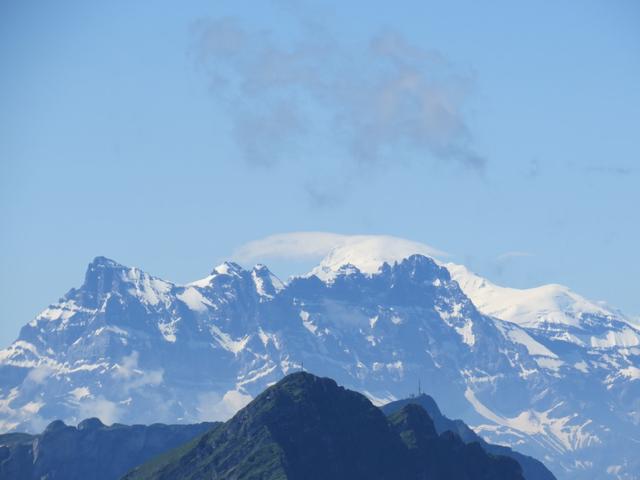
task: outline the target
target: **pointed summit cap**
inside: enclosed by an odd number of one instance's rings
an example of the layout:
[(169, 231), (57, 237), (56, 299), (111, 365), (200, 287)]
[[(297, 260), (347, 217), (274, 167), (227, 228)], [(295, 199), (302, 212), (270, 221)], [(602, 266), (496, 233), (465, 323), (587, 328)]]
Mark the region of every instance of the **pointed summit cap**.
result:
[(263, 264), (256, 264), (251, 271), (251, 276), (256, 288), (256, 290), (261, 296), (272, 297), (282, 290), (284, 287), (284, 283)]
[(89, 265), (89, 268), (93, 267), (96, 268), (124, 268), (124, 266), (114, 260), (104, 256), (96, 256), (93, 260)]
[(85, 275), (84, 282), (81, 289), (84, 295), (84, 300), (89, 308), (94, 308), (100, 300), (103, 295), (116, 289), (121, 280), (124, 273), (128, 268), (115, 261), (103, 256), (97, 256), (88, 266)]
[(229, 261), (225, 261), (217, 266), (212, 270), (211, 275), (234, 275), (239, 276), (244, 270), (240, 265), (234, 262)]

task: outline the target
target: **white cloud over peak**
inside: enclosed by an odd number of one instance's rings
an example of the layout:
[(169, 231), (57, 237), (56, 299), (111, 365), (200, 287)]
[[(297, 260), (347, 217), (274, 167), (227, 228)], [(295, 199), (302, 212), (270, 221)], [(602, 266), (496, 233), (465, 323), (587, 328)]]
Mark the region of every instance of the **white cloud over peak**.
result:
[(348, 235), (326, 232), (292, 232), (272, 235), (246, 243), (237, 249), (232, 256), (237, 261), (246, 263), (271, 259), (302, 260), (323, 260), (313, 273), (319, 274), (323, 271), (332, 271), (345, 264), (353, 264), (366, 273), (374, 273), (383, 262), (392, 263), (414, 254), (420, 254), (432, 257), (446, 257), (446, 253), (423, 243), (387, 235)]

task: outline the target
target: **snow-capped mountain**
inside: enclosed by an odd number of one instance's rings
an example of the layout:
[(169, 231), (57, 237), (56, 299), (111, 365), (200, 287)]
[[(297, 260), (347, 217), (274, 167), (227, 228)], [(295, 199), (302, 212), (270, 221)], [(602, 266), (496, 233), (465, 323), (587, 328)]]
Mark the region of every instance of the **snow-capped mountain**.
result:
[(565, 325), (578, 328), (582, 328), (589, 317), (597, 317), (614, 318), (633, 325), (633, 321), (622, 313), (611, 308), (604, 304), (593, 302), (579, 295), (562, 285), (552, 284), (526, 289), (507, 288), (499, 286), (473, 273), (463, 266), (447, 262), (446, 267), (465, 293), (482, 312), (511, 322), (527, 328), (542, 329), (554, 328), (560, 325)]
[(451, 417), (461, 417), (492, 443), (504, 443), (544, 461), (561, 478), (638, 478), (640, 435), (640, 331), (614, 311), (595, 305), (560, 287), (514, 295), (511, 305), (506, 291), (455, 266), (440, 264), (427, 256), (395, 251), (391, 259), (383, 248), (376, 252), (351, 246), (331, 253), (312, 273), (283, 282), (261, 264), (248, 271), (233, 263), (223, 263), (203, 279), (184, 285), (174, 284), (99, 256), (89, 266), (82, 287), (70, 291), (23, 328), (17, 341), (0, 353), (0, 428), (37, 430), (56, 417), (72, 423), (89, 416), (98, 416), (108, 423), (188, 422), (226, 418), (285, 373), (303, 367), (317, 374), (328, 376), (381, 402), (413, 394), (419, 381)]

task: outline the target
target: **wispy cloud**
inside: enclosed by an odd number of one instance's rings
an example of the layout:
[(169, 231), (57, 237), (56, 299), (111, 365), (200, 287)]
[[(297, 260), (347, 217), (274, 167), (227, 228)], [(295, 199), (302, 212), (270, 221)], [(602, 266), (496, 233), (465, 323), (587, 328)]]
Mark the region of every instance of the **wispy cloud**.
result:
[(218, 392), (210, 392), (202, 394), (198, 396), (198, 404), (197, 409), (199, 421), (226, 421), (231, 417), (239, 410), (248, 404), (252, 399), (252, 397), (236, 390), (226, 392), (222, 397)]
[(308, 259), (320, 259), (332, 252), (351, 256), (356, 255), (365, 256), (375, 260), (379, 258), (383, 260), (388, 259), (401, 258), (414, 254), (421, 254), (433, 257), (446, 257), (446, 253), (423, 243), (392, 236), (382, 235), (348, 235), (326, 232), (292, 232), (273, 235), (246, 243), (234, 251), (231, 257), (240, 262), (248, 262), (263, 261), (276, 258), (293, 260)]
[(80, 419), (95, 417), (100, 419), (104, 424), (111, 425), (119, 420), (122, 412), (120, 407), (117, 403), (107, 399), (102, 396), (98, 396), (97, 398), (90, 398), (81, 402), (78, 406), (78, 414)]
[(39, 365), (28, 372), (26, 379), (27, 382), (32, 382), (37, 385), (42, 384), (46, 379), (48, 377), (55, 372), (55, 369), (47, 365)]
[(392, 30), (381, 32), (359, 45), (339, 42), (323, 24), (293, 16), (300, 32), (295, 40), (284, 40), (274, 32), (250, 27), (233, 18), (202, 19), (194, 24), (194, 50), (198, 64), (206, 71), (215, 98), (224, 106), (232, 124), (233, 136), (246, 162), (253, 165), (272, 166), (284, 160), (306, 161), (313, 157), (318, 145), (329, 145), (353, 179), (363, 167), (398, 165), (410, 161), (453, 163), (477, 172), (484, 170), (486, 160), (473, 147), (471, 133), (463, 112), (473, 81), (471, 75), (462, 74), (441, 54), (413, 44), (402, 35)]
[(139, 353), (134, 350), (131, 354), (123, 357), (120, 364), (116, 365), (116, 368), (112, 374), (113, 378), (124, 382), (123, 387), (125, 391), (133, 390), (138, 388), (158, 385), (162, 383), (164, 373), (163, 369), (145, 371), (139, 367)]

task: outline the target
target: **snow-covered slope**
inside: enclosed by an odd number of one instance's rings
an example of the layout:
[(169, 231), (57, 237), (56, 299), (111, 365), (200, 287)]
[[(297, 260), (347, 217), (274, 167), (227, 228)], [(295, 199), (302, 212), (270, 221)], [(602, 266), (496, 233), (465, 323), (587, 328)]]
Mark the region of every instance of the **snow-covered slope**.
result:
[(485, 314), (475, 306), (446, 267), (424, 255), (410, 255), (412, 248), (348, 244), (331, 253), (314, 272), (284, 284), (262, 264), (249, 270), (228, 262), (218, 266), (206, 278), (184, 285), (174, 284), (99, 256), (89, 266), (83, 283), (22, 328), (19, 339), (0, 353), (0, 428), (38, 430), (56, 417), (72, 423), (94, 415), (109, 423), (189, 422), (228, 417), (265, 387), (303, 364), (314, 373), (330, 376), (380, 402), (405, 397), (415, 391), (418, 379), (449, 415), (462, 418), (494, 443), (507, 443), (546, 462), (555, 473), (564, 478), (637, 478), (640, 413), (640, 353), (638, 329), (612, 315), (582, 310), (568, 321), (530, 323), (498, 318), (499, 312)]
[(593, 302), (579, 295), (562, 285), (550, 284), (528, 289), (518, 289), (499, 286), (475, 274), (462, 265), (447, 263), (446, 267), (465, 293), (482, 312), (517, 324), (529, 328), (540, 328), (547, 324), (556, 324), (580, 327), (584, 318), (591, 316), (608, 317), (628, 321), (624, 315), (600, 303)]

